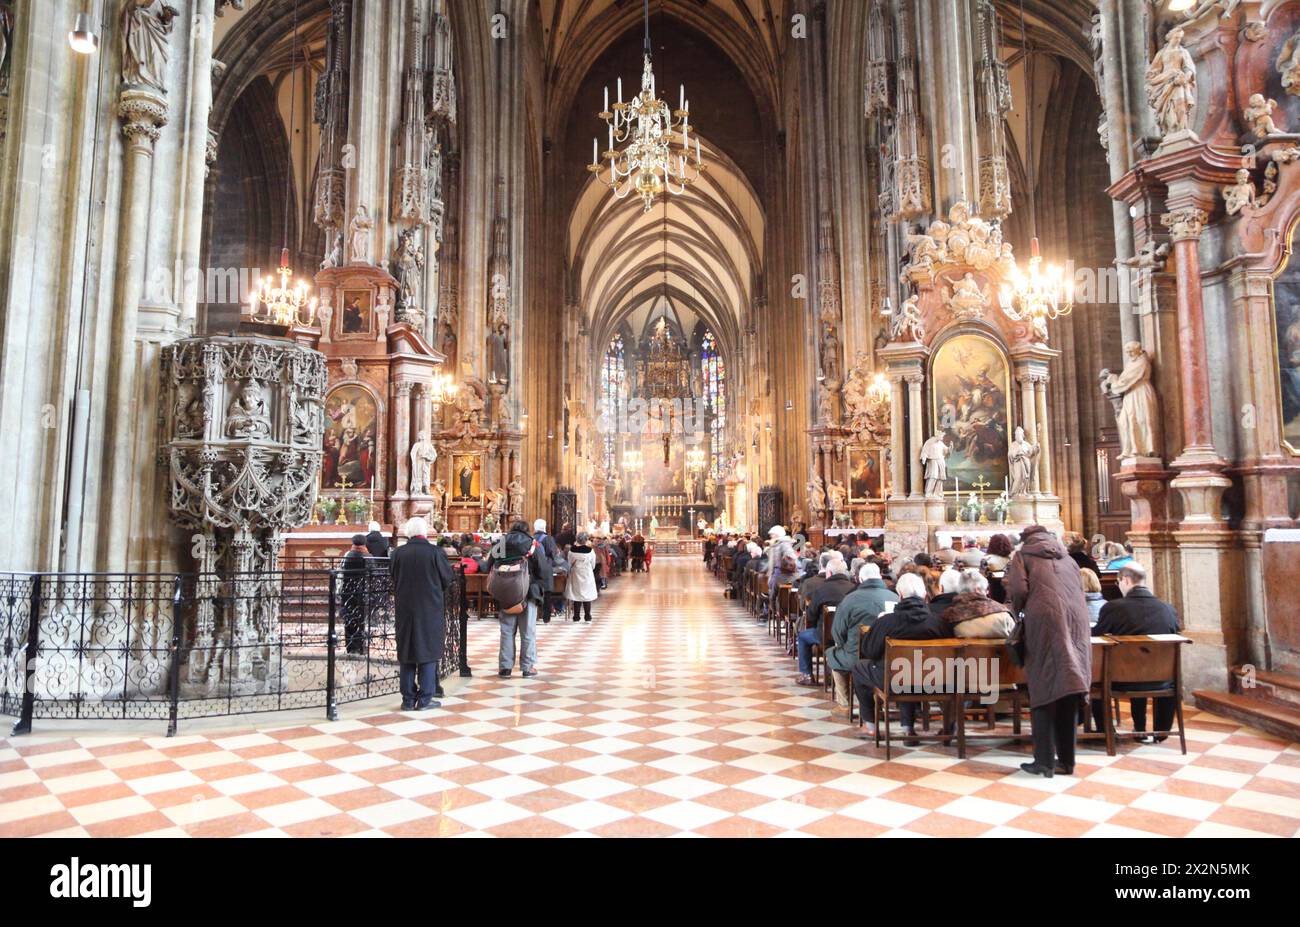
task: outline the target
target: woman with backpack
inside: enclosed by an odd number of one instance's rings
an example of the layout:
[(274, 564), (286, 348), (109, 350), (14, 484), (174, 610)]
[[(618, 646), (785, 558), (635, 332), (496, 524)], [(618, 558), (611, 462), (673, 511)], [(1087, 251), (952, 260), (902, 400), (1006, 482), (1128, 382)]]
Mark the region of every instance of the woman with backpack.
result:
[(597, 557), (595, 552), (589, 544), (589, 536), (584, 532), (578, 534), (575, 542), (567, 554), (569, 571), (564, 593), (565, 599), (573, 604), (572, 621), (577, 623), (585, 614), (585, 622), (592, 622), (591, 604), (598, 596), (596, 573)]

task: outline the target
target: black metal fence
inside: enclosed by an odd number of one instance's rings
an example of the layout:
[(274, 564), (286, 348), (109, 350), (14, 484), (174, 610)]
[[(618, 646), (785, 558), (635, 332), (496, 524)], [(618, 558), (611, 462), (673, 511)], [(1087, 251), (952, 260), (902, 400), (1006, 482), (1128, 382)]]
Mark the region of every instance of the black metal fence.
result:
[[(320, 707), (334, 720), (339, 705), (399, 691), (394, 604), (386, 563), (370, 560), (360, 570), (292, 564), (276, 572), (253, 574), (0, 574), (0, 714), (17, 715), (14, 734), (30, 732), (33, 718), (166, 720), (170, 737), (181, 719)], [(438, 676), (470, 675), (466, 652), (467, 617), (464, 573), (458, 568), (445, 599), (446, 639)]]

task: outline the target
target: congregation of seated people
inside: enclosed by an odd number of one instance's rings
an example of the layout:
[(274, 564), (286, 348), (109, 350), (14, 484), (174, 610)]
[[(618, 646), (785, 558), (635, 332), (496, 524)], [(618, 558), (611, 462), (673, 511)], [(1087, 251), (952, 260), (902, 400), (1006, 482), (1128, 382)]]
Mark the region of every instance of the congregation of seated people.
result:
[[(1042, 528), (1030, 528), (1023, 538), (1002, 533), (950, 538), (937, 550), (893, 561), (883, 550), (883, 538), (848, 533), (817, 549), (801, 534), (790, 535), (778, 525), (765, 537), (743, 532), (709, 534), (704, 545), (705, 563), (727, 582), (729, 596), (754, 588), (754, 575), (769, 592), (758, 620), (768, 620), (765, 611), (777, 607), (776, 589), (788, 583), (800, 607), (790, 645), (798, 666), (797, 685), (819, 687), (813, 672), (814, 653), (823, 646), (823, 617), (828, 606), (836, 608), (822, 659), (833, 683), (832, 717), (847, 721), (851, 717), (850, 689), (858, 704), (864, 738), (875, 735), (873, 690), (886, 684), (884, 661), (886, 640), (1007, 639), (1014, 633), (1019, 612), (1030, 622), (1035, 616), (1025, 577), (1042, 574), (1016, 563), (1027, 540), (1033, 557), (1048, 560), (1067, 586), (1068, 620), (1088, 619), (1086, 628), (1074, 628), (1071, 640), (1057, 630), (1038, 646), (1067, 648), (1093, 636), (1175, 634), (1179, 629), (1177, 612), (1151, 593), (1144, 568), (1133, 558), (1131, 548), (1095, 535), (1091, 543), (1075, 533), (1060, 540)], [(1057, 774), (1073, 769), (1073, 733), (1067, 734), (1086, 714), (1063, 707), (1054, 715), (1036, 715), (1042, 730), (1034, 728), (1036, 751)], [(1173, 725), (1175, 706), (1173, 698), (1156, 699), (1152, 740), (1163, 740)], [(898, 706), (906, 744), (914, 744), (917, 704), (904, 702)], [(1146, 699), (1134, 698), (1129, 706), (1134, 732), (1146, 732)], [(1170, 680), (1116, 685), (1114, 691), (1168, 687)], [(1094, 697), (1090, 713), (1098, 730), (1104, 729), (1103, 704)], [(1027, 771), (1043, 772), (1044, 761), (1025, 764)], [(1109, 579), (1109, 595), (1103, 591), (1103, 575)]]

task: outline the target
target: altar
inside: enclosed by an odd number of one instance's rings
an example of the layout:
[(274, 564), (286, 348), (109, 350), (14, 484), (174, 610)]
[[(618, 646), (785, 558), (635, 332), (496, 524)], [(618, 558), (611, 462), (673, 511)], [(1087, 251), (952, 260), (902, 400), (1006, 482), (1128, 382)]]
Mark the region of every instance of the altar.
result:
[(879, 350), (890, 388), (889, 493), (885, 503), (886, 549), (893, 555), (936, 549), (955, 536), (1015, 533), (1035, 523), (1061, 534), (1061, 504), (1053, 483), (1049, 392), (1052, 366), (1061, 353), (1048, 345), (1046, 321), (1020, 310), (1010, 286), (1020, 273), (1009, 243), (1002, 241), (1000, 228), (972, 214), (969, 205), (960, 201), (952, 205), (946, 220), (935, 220), (924, 233), (911, 235), (903, 279), (910, 292), (890, 318), (889, 343)]

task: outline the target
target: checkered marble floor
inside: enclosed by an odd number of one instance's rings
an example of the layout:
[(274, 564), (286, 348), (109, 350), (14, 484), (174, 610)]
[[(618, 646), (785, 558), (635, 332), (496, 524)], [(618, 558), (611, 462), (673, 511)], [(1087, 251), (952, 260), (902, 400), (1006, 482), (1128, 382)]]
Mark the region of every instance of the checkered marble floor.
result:
[(497, 623), (475, 621), (470, 628), (473, 680), (450, 680), (443, 710), (426, 715), (379, 707), (358, 718), (328, 724), (303, 715), (252, 729), (146, 738), (107, 724), (90, 733), (49, 733), (0, 741), (0, 836), (283, 836), (842, 835), (865, 836), (1297, 836), (1300, 832), (1300, 748), (1189, 707), (1187, 756), (1174, 745), (1122, 746), (1117, 758), (1092, 745), (1082, 750), (1075, 776), (1043, 780), (1017, 770), (1029, 748), (1005, 743), (972, 745), (964, 762), (939, 745), (897, 750), (892, 761), (830, 716), (820, 691), (797, 688), (793, 663), (721, 589), (696, 558), (657, 558), (650, 576), (621, 576), (599, 602), (591, 626), (557, 620), (539, 629), (539, 675), (532, 679), (496, 677)]

